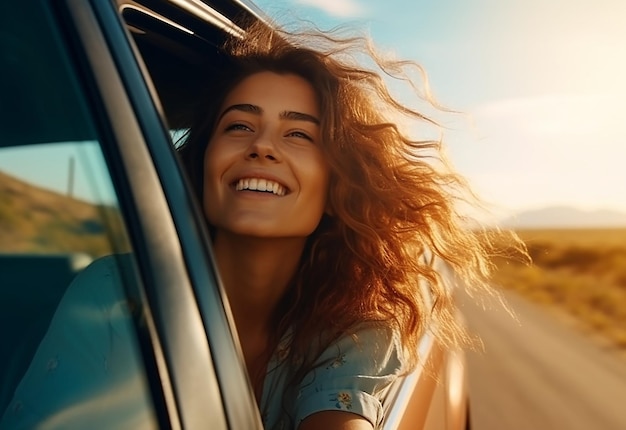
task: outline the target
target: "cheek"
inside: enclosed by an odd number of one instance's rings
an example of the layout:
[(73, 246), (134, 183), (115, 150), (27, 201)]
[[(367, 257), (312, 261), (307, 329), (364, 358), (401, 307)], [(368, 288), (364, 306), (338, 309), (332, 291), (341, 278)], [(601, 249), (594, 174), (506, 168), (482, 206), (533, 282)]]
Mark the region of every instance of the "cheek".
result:
[(329, 191), (330, 169), (328, 165), (320, 154), (316, 159), (309, 169), (308, 175), (312, 184), (315, 184), (311, 191), (312, 195), (311, 197), (317, 204), (322, 212), (326, 209)]
[(203, 179), (205, 188), (216, 188), (220, 175), (220, 169), (224, 170), (224, 167), (227, 163), (227, 156), (218, 143), (210, 141), (204, 153), (203, 166)]
[(217, 184), (218, 180), (216, 159), (214, 151), (213, 152), (210, 143), (205, 152), (203, 163), (203, 176), (202, 174), (203, 185), (202, 206), (208, 221), (212, 223), (215, 221), (211, 209), (216, 207), (216, 201), (218, 197), (218, 189)]

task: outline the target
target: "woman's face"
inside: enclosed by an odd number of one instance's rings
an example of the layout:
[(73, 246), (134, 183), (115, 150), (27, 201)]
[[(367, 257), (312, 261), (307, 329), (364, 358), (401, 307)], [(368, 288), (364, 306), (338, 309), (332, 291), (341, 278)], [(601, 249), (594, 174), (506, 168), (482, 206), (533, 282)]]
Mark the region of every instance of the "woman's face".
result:
[(320, 147), (319, 107), (312, 87), (305, 79), (293, 74), (279, 74), (272, 72), (259, 72), (246, 78), (229, 93), (223, 105), (204, 157), (204, 186), (203, 207), (208, 220), (218, 231), (225, 230), (235, 234), (268, 238), (289, 237), (306, 237), (315, 230), (326, 207), (329, 173), (329, 169)]

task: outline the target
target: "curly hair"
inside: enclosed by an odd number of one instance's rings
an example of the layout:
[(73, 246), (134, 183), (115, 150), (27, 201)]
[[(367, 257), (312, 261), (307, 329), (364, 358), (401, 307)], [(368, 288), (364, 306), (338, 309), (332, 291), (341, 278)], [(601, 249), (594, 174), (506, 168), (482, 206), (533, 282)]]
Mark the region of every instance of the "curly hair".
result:
[[(433, 333), (445, 347), (465, 345), (469, 338), (455, 316), (452, 282), (474, 291), (489, 291), (490, 257), (495, 249), (488, 229), (475, 228), (457, 209), (458, 199), (475, 200), (465, 180), (452, 169), (444, 155), (441, 139), (414, 139), (398, 125), (401, 119), (436, 127), (435, 121), (393, 97), (383, 76), (399, 79), (415, 89), (420, 88), (406, 70), (420, 67), (415, 63), (383, 58), (372, 49), (367, 37), (340, 35), (315, 29), (295, 33), (262, 24), (248, 26), (246, 38), (229, 40), (224, 48), (231, 61), (218, 88), (211, 88), (210, 105), (200, 111), (202, 115), (181, 149), (182, 158), (198, 195), (202, 197), (202, 160), (221, 104), (229, 92), (246, 77), (261, 71), (298, 75), (308, 81), (314, 89), (321, 112), (321, 148), (330, 166), (329, 211), (309, 238), (291, 286), (275, 313), (276, 340), (289, 330), (293, 333), (289, 359), (298, 364), (300, 376), (315, 365), (318, 357), (331, 342), (344, 335), (350, 335), (355, 327), (364, 322), (379, 322), (391, 326), (401, 337), (408, 370), (417, 364), (417, 342), (434, 320), (438, 329)], [(439, 109), (427, 91), (418, 92), (420, 99)], [(444, 276), (436, 261), (445, 262), (454, 276)], [(369, 58), (369, 66), (363, 65), (363, 58)]]

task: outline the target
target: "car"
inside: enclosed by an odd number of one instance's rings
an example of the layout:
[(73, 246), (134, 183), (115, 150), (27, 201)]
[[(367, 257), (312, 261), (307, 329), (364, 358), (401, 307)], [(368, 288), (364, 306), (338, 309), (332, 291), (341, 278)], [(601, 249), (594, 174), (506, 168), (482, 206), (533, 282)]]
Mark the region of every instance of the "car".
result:
[[(88, 391), (77, 390), (75, 381), (66, 381), (67, 393), (48, 393), (53, 413), (44, 413), (30, 426), (40, 428), (161, 428), (262, 429), (261, 419), (247, 375), (231, 312), (212, 259), (209, 235), (176, 153), (175, 138), (189, 126), (190, 110), (198, 103), (198, 86), (207, 79), (214, 79), (227, 59), (220, 48), (227, 36), (244, 37), (244, 22), (267, 21), (255, 5), (245, 0), (23, 0), (0, 4), (0, 224), (0, 414), (8, 421), (24, 411), (16, 389), (30, 365), (58, 307), (75, 277), (88, 276), (98, 262), (107, 261), (114, 269), (133, 318), (120, 320), (121, 329), (132, 333), (128, 353), (138, 369), (117, 384), (107, 385), (94, 378)], [(395, 383), (385, 398), (385, 429), (469, 429), (468, 394), (463, 352), (444, 350), (433, 334), (438, 329), (434, 324), (420, 341), (421, 366)], [(62, 350), (46, 359), (40, 370), (42, 377), (52, 377), (65, 358)], [(89, 328), (96, 316), (77, 306), (75, 325)], [(77, 341), (88, 349), (90, 335)], [(72, 398), (54, 409), (56, 399)], [(102, 294), (95, 286), (84, 294)]]

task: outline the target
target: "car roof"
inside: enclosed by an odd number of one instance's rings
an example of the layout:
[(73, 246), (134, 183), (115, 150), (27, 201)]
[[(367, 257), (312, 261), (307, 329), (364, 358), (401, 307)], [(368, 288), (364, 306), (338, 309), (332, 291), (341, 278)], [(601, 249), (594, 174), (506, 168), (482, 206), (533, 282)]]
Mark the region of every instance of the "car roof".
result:
[(261, 11), (251, 2), (239, 0), (206, 0), (200, 3), (206, 6), (200, 8), (197, 1), (183, 0), (159, 1), (139, 1), (117, 0), (127, 26), (132, 35), (158, 94), (166, 120), (170, 129), (189, 128), (193, 113), (202, 102), (203, 88), (216, 77), (228, 61), (220, 49), (227, 37), (243, 37), (245, 33), (245, 26), (257, 21), (266, 21)]

